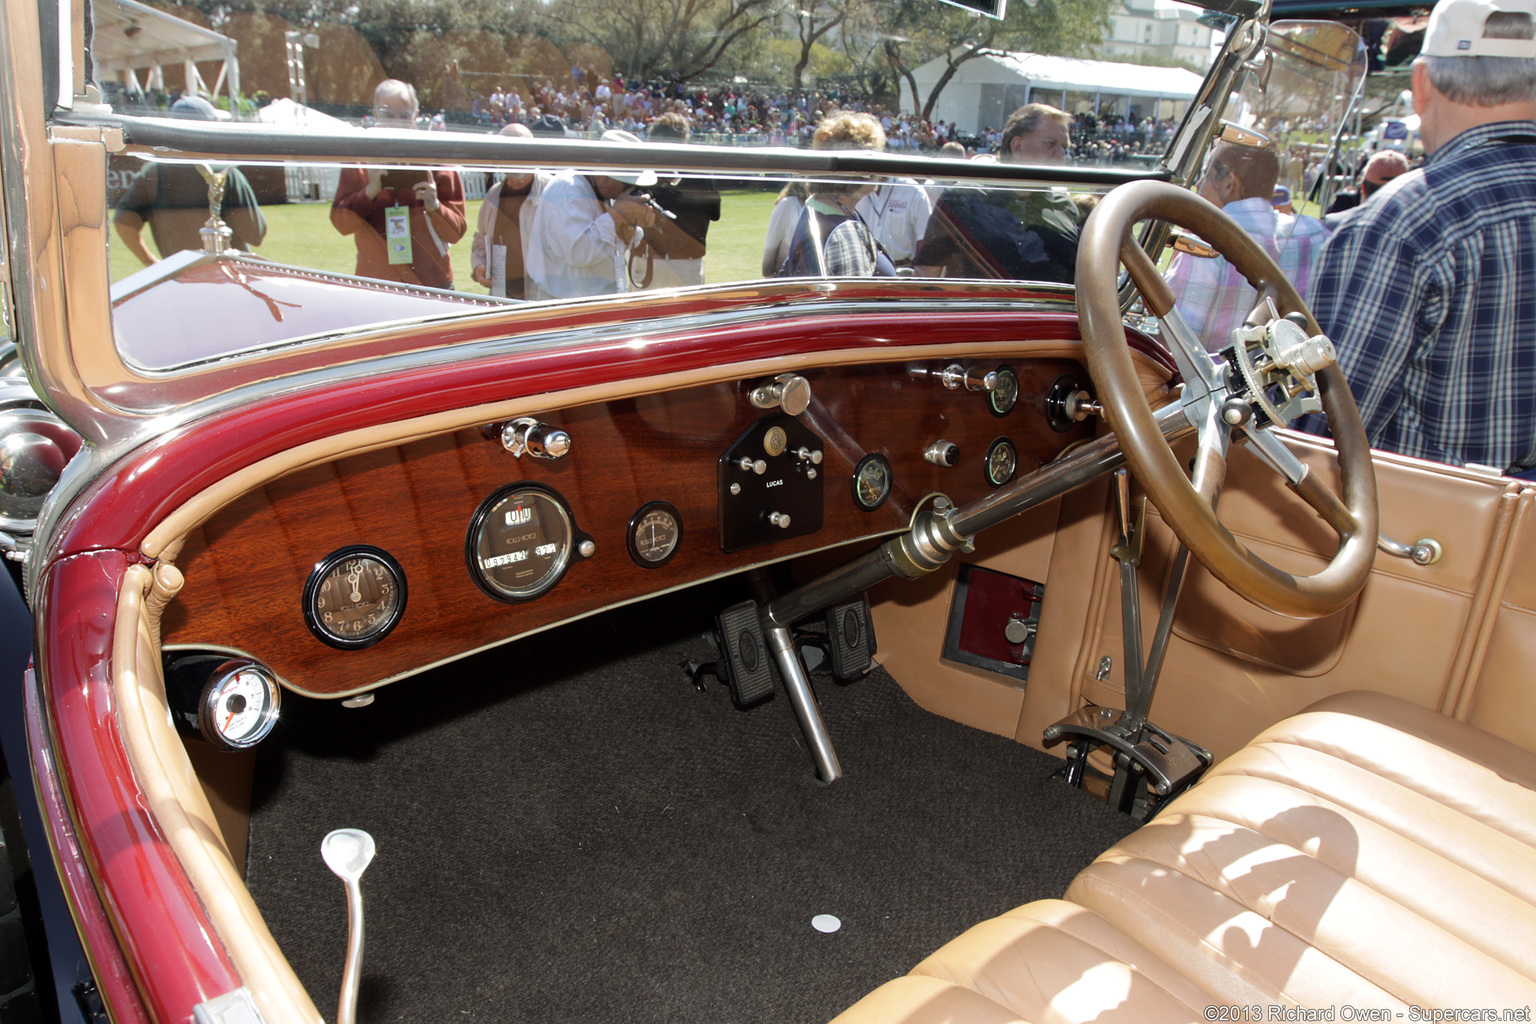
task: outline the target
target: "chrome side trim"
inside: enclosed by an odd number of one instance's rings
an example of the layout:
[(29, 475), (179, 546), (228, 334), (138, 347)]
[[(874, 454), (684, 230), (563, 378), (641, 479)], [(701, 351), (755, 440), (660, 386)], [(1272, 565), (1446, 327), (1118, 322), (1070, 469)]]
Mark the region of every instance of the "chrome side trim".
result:
[(662, 166), (678, 171), (701, 171), (758, 176), (763, 172), (780, 171), (797, 175), (890, 175), (973, 183), (1039, 183), (1053, 185), (1115, 185), (1126, 181), (1166, 177), (1162, 172), (1069, 166), (1041, 167), (911, 156), (896, 152), (840, 151), (776, 147), (726, 147), (649, 143), (639, 152), (619, 145), (583, 139), (556, 140), (545, 138), (512, 141), (498, 136), (458, 132), (436, 133), (380, 128), (339, 132), (302, 131), (254, 122), (219, 123), (124, 115), (94, 117), (77, 114), (61, 118), (59, 122), (82, 127), (120, 127), (130, 148), (139, 151), (166, 151), (188, 159), (267, 159), (354, 163), (361, 162), (550, 167), (576, 166), (595, 169)]

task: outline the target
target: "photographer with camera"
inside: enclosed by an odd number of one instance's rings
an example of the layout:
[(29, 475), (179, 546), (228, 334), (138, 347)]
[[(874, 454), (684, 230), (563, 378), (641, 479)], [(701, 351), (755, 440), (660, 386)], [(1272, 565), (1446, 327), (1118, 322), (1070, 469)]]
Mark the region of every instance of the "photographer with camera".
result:
[[(533, 222), (527, 249), (527, 276), (537, 286), (537, 298), (566, 298), (628, 291), (627, 257), (632, 246), (656, 222), (657, 210), (648, 196), (635, 190), (653, 187), (658, 179), (652, 170), (602, 175), (568, 169), (554, 176), (545, 188)], [(603, 132), (602, 141), (639, 147), (641, 142), (634, 134), (618, 129)]]
[[(342, 169), (331, 212), (331, 222), (341, 234), (353, 236), (357, 249), (357, 276), (444, 288), (454, 287), (449, 247), (463, 236), (467, 227), (463, 182), (456, 171), (418, 168), (351, 167)], [(414, 128), (420, 107), (413, 86), (390, 78), (376, 88), (373, 114), (377, 127)]]

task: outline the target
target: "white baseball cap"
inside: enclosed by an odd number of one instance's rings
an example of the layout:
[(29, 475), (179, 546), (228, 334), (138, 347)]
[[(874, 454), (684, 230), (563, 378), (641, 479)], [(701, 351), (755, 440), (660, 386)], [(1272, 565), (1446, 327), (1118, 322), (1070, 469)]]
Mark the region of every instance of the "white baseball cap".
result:
[(1490, 15), (1501, 12), (1524, 13), (1536, 20), (1536, 0), (1439, 0), (1429, 16), (1424, 43), (1421, 49), (1422, 55), (1442, 57), (1488, 56), (1536, 59), (1536, 39), (1490, 39), (1484, 37), (1485, 25)]
[[(658, 175), (653, 170), (641, 170), (625, 172), (609, 172), (608, 177), (639, 187), (650, 187), (658, 182)], [(642, 145), (641, 140), (631, 132), (617, 129), (610, 129), (603, 132), (600, 137), (601, 141), (623, 143), (638, 147)]]

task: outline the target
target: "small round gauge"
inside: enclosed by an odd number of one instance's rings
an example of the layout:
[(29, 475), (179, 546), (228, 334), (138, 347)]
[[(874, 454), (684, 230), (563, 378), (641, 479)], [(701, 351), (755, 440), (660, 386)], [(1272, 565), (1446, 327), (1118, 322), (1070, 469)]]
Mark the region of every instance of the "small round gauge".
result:
[(197, 727), (199, 735), (213, 745), (225, 750), (241, 750), (253, 746), (268, 735), (276, 723), (280, 702), (280, 691), (272, 675), (257, 663), (243, 658), (223, 660), (208, 674), (197, 703)]
[(993, 441), (988, 450), (985, 461), (985, 472), (988, 483), (996, 488), (1012, 480), (1017, 467), (1017, 453), (1012, 441), (1000, 437)]
[(647, 568), (656, 568), (666, 564), (677, 553), (682, 535), (681, 517), (676, 508), (667, 502), (655, 501), (645, 505), (633, 516), (629, 524), (628, 541), (629, 552), (637, 564)]
[(280, 691), (272, 677), (252, 663), (233, 661), (210, 679), (201, 708), (207, 719), (203, 729), (204, 735), (216, 737), (216, 742), (232, 749), (244, 749), (254, 745), (269, 733), (275, 724), (280, 701)]
[(278, 718), (281, 692), (272, 671), (252, 658), (181, 650), (165, 652), (164, 675), (167, 706), (173, 724), (182, 735), (202, 740), (221, 750), (238, 750), (252, 747), (270, 733)]
[(988, 392), (988, 401), (991, 412), (996, 416), (1004, 416), (1016, 406), (1020, 393), (1020, 385), (1016, 372), (1005, 364), (996, 370), (996, 386)]
[(782, 426), (773, 426), (766, 431), (763, 441), (764, 451), (771, 457), (775, 457), (783, 453), (787, 446), (787, 434)]
[(853, 498), (858, 507), (866, 511), (878, 509), (889, 497), (893, 484), (893, 472), (889, 461), (880, 453), (872, 453), (865, 456), (858, 464), (852, 479)]
[(353, 545), (335, 551), (316, 564), (305, 586), (302, 603), (305, 620), (312, 632), (325, 643), (343, 649), (363, 648), (379, 642), (397, 625), (404, 613), (407, 595), (405, 576), (400, 564), (384, 550), (364, 545)]
[(528, 601), (545, 593), (559, 581), (570, 562), (575, 531), (569, 510), (553, 492), (535, 485), (517, 484), (502, 489), (483, 502), (473, 517), (466, 538), (466, 557), (472, 577), (489, 596), (506, 601)]

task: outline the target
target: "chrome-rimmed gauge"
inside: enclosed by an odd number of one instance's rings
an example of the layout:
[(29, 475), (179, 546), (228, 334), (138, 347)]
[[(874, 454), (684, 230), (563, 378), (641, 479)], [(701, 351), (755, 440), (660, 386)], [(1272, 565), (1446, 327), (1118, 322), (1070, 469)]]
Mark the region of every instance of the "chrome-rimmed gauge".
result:
[(466, 537), (466, 560), (472, 578), (486, 594), (501, 601), (520, 602), (537, 598), (557, 584), (575, 556), (588, 557), (594, 550), (591, 539), (577, 533), (570, 510), (556, 492), (540, 485), (521, 483), (502, 488), (485, 500), (474, 513)]
[(203, 740), (220, 750), (246, 750), (268, 736), (277, 722), (281, 690), (271, 670), (250, 658), (232, 658), (225, 654), (169, 652), (165, 655), (166, 695), (172, 719), (182, 734)]
[(852, 489), (854, 501), (859, 508), (865, 511), (874, 511), (884, 504), (891, 492), (893, 484), (893, 472), (890, 462), (881, 454), (872, 452), (859, 461), (852, 478)]
[(648, 568), (658, 568), (668, 563), (678, 551), (683, 533), (681, 515), (675, 507), (665, 501), (652, 501), (640, 508), (630, 520), (627, 541), (629, 553), (638, 565)]
[(316, 563), (306, 583), (302, 598), (302, 608), (306, 623), (317, 638), (328, 645), (342, 649), (357, 649), (373, 645), (389, 634), (401, 620), (406, 606), (407, 590), (405, 574), (398, 561), (381, 549), (366, 545), (352, 545), (337, 550)]
[(985, 460), (985, 473), (987, 481), (992, 487), (998, 487), (1009, 482), (1013, 477), (1017, 468), (1017, 452), (1012, 442), (1008, 438), (1000, 437), (992, 442), (988, 449)]
[(1020, 395), (1020, 385), (1018, 377), (1013, 368), (1004, 364), (995, 371), (995, 386), (988, 393), (989, 408), (993, 415), (1000, 417), (1008, 414), (1016, 405)]

